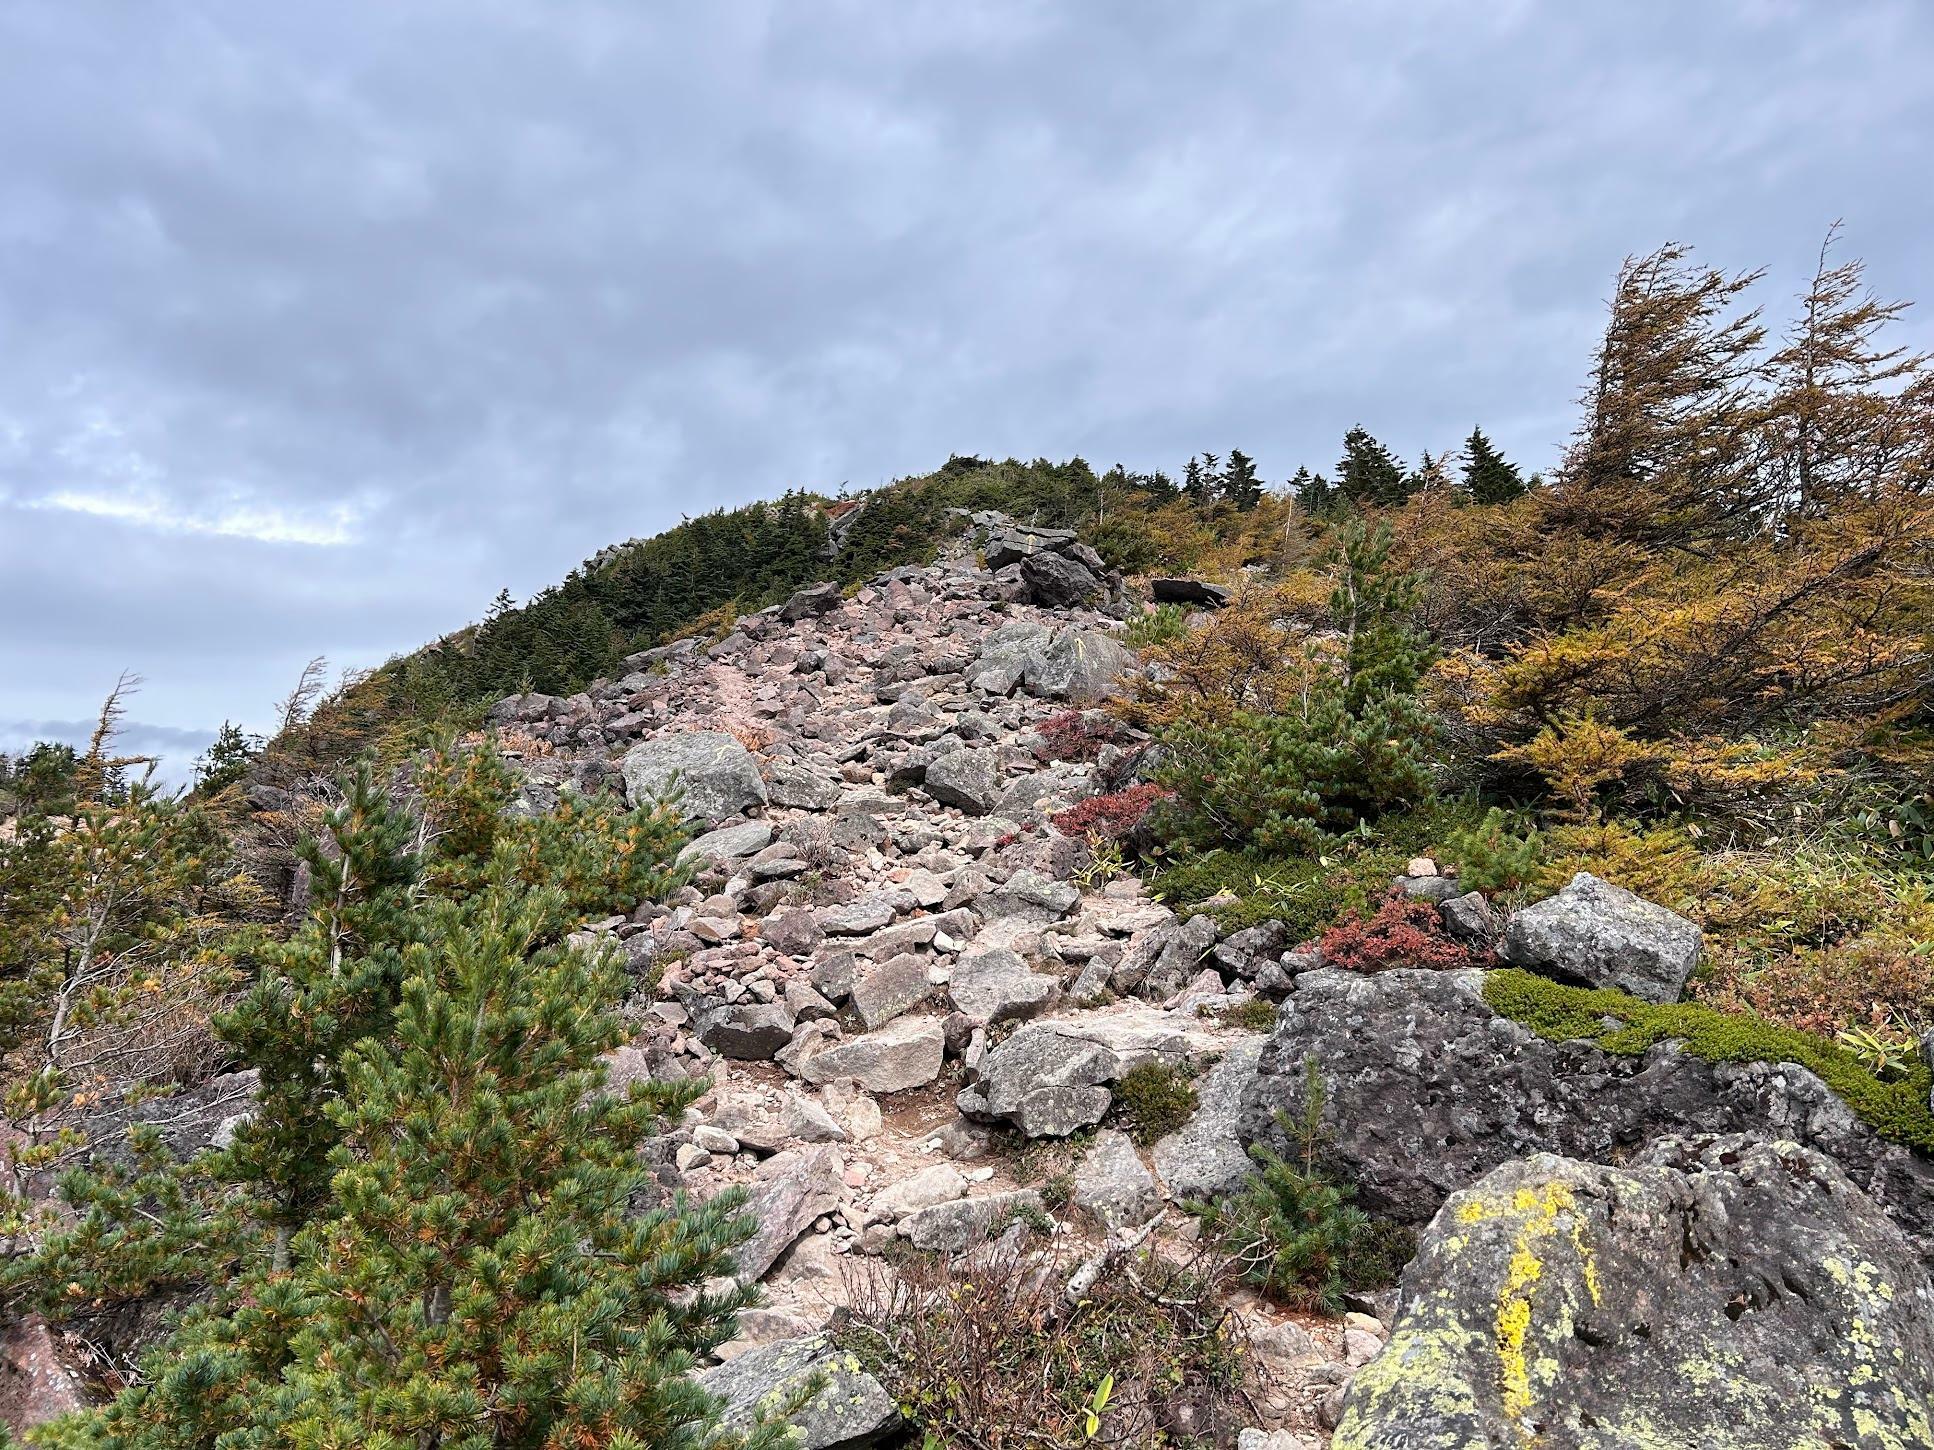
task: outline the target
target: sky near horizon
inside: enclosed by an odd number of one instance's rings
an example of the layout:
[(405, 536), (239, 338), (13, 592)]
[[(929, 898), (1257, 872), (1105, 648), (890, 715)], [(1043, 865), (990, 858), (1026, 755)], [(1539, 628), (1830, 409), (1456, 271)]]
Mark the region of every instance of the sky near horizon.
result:
[[(1177, 469), (1192, 452), (1244, 448), (1272, 482), (1335, 461), (1342, 432), (1359, 421), (1407, 458), (1451, 448), (1478, 423), (1526, 468), (1549, 467), (1563, 446), (1619, 259), (1679, 239), (1724, 269), (1770, 268), (1757, 297), (1780, 322), (1834, 219), (1883, 297), (1934, 291), (1934, 196), (1924, 181), (1934, 129), (1934, 6), (1910, 0), (1563, 3), (945, 3), (640, 5), (628, 0), (339, 0), (324, 7), (239, 0), (9, 0), (0, 17), (0, 750), (80, 735), (122, 669), (144, 676), (124, 741), (184, 765), (226, 718), (260, 730), (309, 657), (364, 668), (478, 617), (501, 586), (524, 598), (608, 543), (794, 487), (868, 487), (969, 452)], [(1934, 349), (1934, 315), (1915, 310), (1901, 340)]]

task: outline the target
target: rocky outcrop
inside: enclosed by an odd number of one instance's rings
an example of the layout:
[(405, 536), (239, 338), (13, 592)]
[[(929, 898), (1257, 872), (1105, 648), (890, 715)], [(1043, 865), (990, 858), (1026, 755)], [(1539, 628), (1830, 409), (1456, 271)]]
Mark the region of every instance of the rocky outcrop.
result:
[(1404, 1309), (1381, 1353), (1356, 1375), (1345, 1398), (1333, 1450), (1453, 1450), (1545, 1444), (1600, 1450), (1645, 1446), (1749, 1447), (1753, 1450), (1814, 1450), (1823, 1446), (1913, 1447), (1934, 1444), (1934, 1287), (1904, 1235), (1827, 1157), (1791, 1143), (1725, 1137), (1658, 1141), (1631, 1165), (1611, 1167), (1545, 1154), (1501, 1166), (1442, 1206), (1403, 1279)]
[(717, 822), (767, 803), (767, 790), (753, 757), (734, 736), (721, 731), (693, 731), (668, 735), (637, 745), (625, 755), (622, 767), (627, 794), (634, 804), (644, 803), (675, 794), (680, 810), (690, 820)]
[(1518, 912), (1510, 921), (1499, 949), (1505, 961), (1572, 984), (1615, 989), (1651, 1002), (1677, 1002), (1701, 957), (1702, 935), (1698, 926), (1663, 907), (1582, 871), (1561, 891)]
[(1314, 1059), (1323, 1080), (1330, 1153), (1367, 1208), (1412, 1223), (1427, 1221), (1448, 1197), (1509, 1160), (1546, 1151), (1595, 1162), (1619, 1161), (1663, 1137), (1703, 1133), (1742, 1133), (1797, 1141), (1831, 1159), (1934, 1259), (1934, 1162), (1875, 1134), (1816, 1075), (1792, 1063), (1708, 1063), (1667, 1042), (1638, 1057), (1613, 1055), (1585, 1041), (1552, 1042), (1494, 1012), (1484, 998), (1481, 971), (1395, 970), (1366, 976), (1327, 968), (1298, 975), (1243, 1098), (1243, 1136), (1278, 1141), (1273, 1114), (1300, 1111), (1306, 1060)]

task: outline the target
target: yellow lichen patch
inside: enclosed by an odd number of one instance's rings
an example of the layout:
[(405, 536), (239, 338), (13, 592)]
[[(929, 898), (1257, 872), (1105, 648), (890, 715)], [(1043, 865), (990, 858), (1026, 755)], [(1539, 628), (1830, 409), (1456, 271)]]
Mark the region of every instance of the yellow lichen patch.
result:
[[(1549, 1182), (1535, 1186), (1522, 1186), (1513, 1192), (1510, 1208), (1520, 1219), (1514, 1228), (1512, 1252), (1500, 1290), (1494, 1327), (1503, 1409), (1514, 1422), (1530, 1410), (1534, 1402), (1532, 1365), (1526, 1348), (1533, 1321), (1533, 1291), (1544, 1270), (1538, 1247), (1560, 1234), (1560, 1215), (1574, 1215), (1565, 1233), (1581, 1264), (1586, 1289), (1595, 1305), (1600, 1299), (1600, 1285), (1570, 1185), (1559, 1182)], [(1537, 1380), (1547, 1385), (1556, 1378), (1558, 1367), (1554, 1361), (1539, 1361)], [(1569, 1306), (1560, 1306), (1561, 1317), (1569, 1321)], [(1469, 1204), (1458, 1215), (1464, 1218)]]

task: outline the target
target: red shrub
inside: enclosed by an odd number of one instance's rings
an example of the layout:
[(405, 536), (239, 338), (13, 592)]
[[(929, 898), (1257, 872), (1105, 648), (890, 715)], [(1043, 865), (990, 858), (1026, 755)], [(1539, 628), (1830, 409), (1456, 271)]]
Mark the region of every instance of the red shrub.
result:
[(1046, 760), (1083, 762), (1095, 760), (1103, 746), (1120, 740), (1122, 732), (1118, 722), (1103, 714), (1069, 710), (1054, 715), (1036, 727), (1042, 741), (1037, 753)]
[(1353, 909), (1324, 932), (1318, 943), (1325, 963), (1352, 970), (1368, 972), (1407, 967), (1451, 969), (1482, 965), (1485, 958), (1446, 935), (1436, 904), (1411, 898), (1400, 890), (1392, 890), (1373, 916), (1367, 917)]
[(1052, 824), (1066, 836), (1083, 836), (1094, 830), (1117, 841), (1125, 838), (1139, 826), (1156, 803), (1170, 797), (1173, 793), (1152, 783), (1143, 783), (1115, 793), (1092, 797), (1051, 817)]

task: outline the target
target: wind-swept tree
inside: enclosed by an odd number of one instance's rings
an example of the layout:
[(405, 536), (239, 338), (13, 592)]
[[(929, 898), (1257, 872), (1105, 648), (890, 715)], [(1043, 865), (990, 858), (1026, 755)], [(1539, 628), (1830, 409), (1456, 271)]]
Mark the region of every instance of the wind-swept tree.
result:
[(1864, 283), (1864, 265), (1858, 258), (1835, 263), (1830, 256), (1840, 230), (1836, 221), (1822, 242), (1815, 274), (1801, 301), (1801, 310), (1767, 365), (1774, 393), (1769, 403), (1771, 490), (1779, 509), (1814, 516), (1847, 499), (1875, 500), (1889, 480), (1911, 470), (1917, 449), (1925, 447), (1926, 401), (1919, 384), (1929, 377), (1929, 356), (1883, 342), (1882, 335), (1909, 304), (1880, 301)]
[(1763, 273), (1727, 274), (1692, 263), (1689, 248), (1674, 243), (1622, 266), (1585, 398), (1585, 414), (1549, 499), (1551, 523), (1584, 536), (1651, 547), (1701, 550), (1718, 538), (1744, 537), (1762, 525), (1774, 498), (1759, 469), (1759, 438), (1765, 403), (1757, 387), (1764, 330), (1757, 309), (1742, 310), (1741, 298)]

